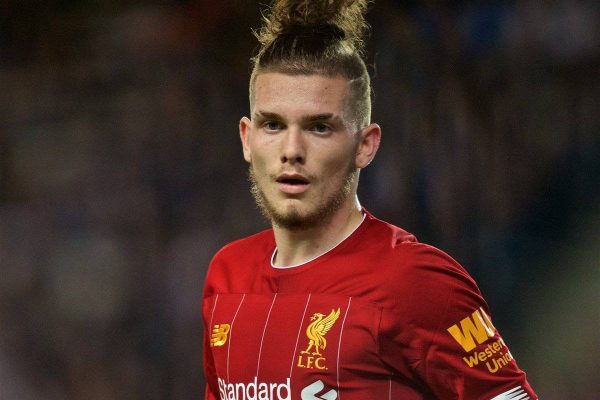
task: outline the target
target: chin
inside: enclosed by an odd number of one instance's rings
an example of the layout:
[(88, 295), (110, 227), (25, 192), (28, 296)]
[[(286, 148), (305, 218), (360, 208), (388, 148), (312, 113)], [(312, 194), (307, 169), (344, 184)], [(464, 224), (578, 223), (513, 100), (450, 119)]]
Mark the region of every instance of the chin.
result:
[(284, 215), (279, 214), (271, 216), (271, 220), (273, 224), (281, 228), (284, 228), (290, 230), (303, 230), (315, 227), (321, 224), (318, 221), (312, 218), (304, 216), (294, 213), (289, 213)]
[(269, 212), (271, 221), (278, 226), (284, 228), (293, 230), (304, 229), (314, 226), (317, 218), (315, 217), (317, 213), (313, 210), (312, 212), (309, 210), (303, 210), (296, 205), (286, 205), (278, 210), (272, 209)]
[(258, 207), (264, 216), (273, 224), (285, 229), (294, 230), (302, 230), (326, 225), (351, 197), (354, 178), (357, 175), (355, 170), (350, 169), (342, 185), (320, 201), (316, 198), (317, 204), (309, 203), (305, 195), (302, 200), (294, 198), (278, 198), (278, 194), (271, 192), (267, 194), (263, 191), (254, 175), (252, 168), (249, 168), (249, 176), (251, 184), (251, 192), (255, 200)]
[(336, 213), (343, 205), (343, 201), (335, 202), (331, 201), (321, 206), (307, 207), (309, 206), (301, 207), (288, 205), (287, 207), (278, 209), (271, 208), (268, 212), (268, 216), (271, 222), (279, 227), (291, 230), (303, 230), (320, 227), (328, 224)]

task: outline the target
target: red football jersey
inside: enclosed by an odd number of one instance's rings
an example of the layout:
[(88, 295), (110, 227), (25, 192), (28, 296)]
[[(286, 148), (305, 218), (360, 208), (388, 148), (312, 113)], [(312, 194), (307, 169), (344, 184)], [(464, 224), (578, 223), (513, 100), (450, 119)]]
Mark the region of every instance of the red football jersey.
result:
[(366, 218), (351, 235), (330, 251), (304, 264), (287, 268), (274, 268), (272, 261), (276, 248), (273, 232), (269, 230), (229, 244), (217, 253), (209, 267), (203, 299), (203, 316), (205, 324), (204, 361), (206, 380), (206, 399), (237, 400), (304, 400), (459, 399), (524, 400), (537, 398), (490, 319), (488, 308), (473, 280), (459, 264), (440, 250), (417, 242), (413, 235), (375, 218), (365, 211)]

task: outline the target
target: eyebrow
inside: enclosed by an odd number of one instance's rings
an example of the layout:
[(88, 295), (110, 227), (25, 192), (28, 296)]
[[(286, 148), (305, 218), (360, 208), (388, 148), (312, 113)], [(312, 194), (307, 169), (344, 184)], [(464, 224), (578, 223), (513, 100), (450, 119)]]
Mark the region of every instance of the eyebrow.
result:
[(254, 114), (253, 119), (264, 120), (281, 120), (283, 119), (279, 114), (270, 112), (263, 111), (259, 111)]
[[(301, 120), (304, 123), (308, 122), (327, 121), (337, 122), (341, 123), (342, 119), (338, 116), (331, 113), (324, 113), (320, 114), (308, 115), (302, 117)], [(276, 113), (264, 111), (259, 111), (255, 113), (254, 118), (261, 120), (278, 120), (280, 121), (285, 119), (280, 115)]]

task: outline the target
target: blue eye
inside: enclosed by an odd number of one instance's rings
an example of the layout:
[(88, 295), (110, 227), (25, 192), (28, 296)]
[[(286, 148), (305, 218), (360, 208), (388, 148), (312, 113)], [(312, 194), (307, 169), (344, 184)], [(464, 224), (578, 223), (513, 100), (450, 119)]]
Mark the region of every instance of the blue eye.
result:
[(332, 130), (331, 129), (328, 125), (321, 123), (317, 123), (319, 124), (315, 124), (312, 128), (312, 131), (323, 134), (324, 133), (328, 133)]
[(263, 126), (266, 130), (273, 131), (277, 131), (281, 129), (282, 129), (282, 127), (281, 123), (274, 121), (268, 121), (264, 123)]

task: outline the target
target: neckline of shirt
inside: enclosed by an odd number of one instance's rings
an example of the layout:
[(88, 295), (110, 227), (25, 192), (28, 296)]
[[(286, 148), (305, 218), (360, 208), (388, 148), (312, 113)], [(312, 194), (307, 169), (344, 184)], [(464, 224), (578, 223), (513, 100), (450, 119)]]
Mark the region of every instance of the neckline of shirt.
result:
[(359, 224), (348, 234), (341, 240), (333, 246), (327, 250), (320, 254), (306, 261), (297, 264), (282, 266), (277, 266), (274, 264), (274, 260), (277, 253), (277, 246), (273, 251), (270, 262), (272, 268), (280, 270), (287, 270), (302, 266), (312, 262), (319, 258), (324, 256), (335, 249), (343, 243), (357, 231), (362, 225), (366, 219), (367, 213), (363, 211), (363, 215), (361, 220)]

